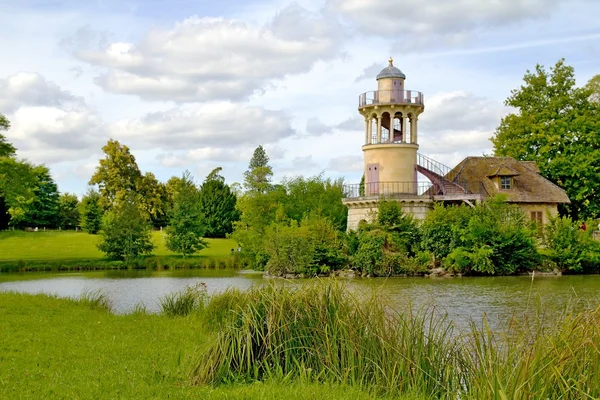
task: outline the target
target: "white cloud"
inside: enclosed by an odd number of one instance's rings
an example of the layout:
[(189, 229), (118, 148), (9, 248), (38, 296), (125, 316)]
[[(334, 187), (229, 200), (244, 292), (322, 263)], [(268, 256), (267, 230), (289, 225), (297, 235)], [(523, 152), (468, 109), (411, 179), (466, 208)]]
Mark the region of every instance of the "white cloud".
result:
[(281, 139), (296, 134), (290, 123), (290, 118), (285, 112), (269, 110), (259, 107), (242, 106), (237, 104), (225, 102), (205, 104), (200, 106), (177, 107), (166, 111), (150, 113), (141, 118), (130, 120), (123, 120), (116, 123), (111, 127), (111, 135), (119, 140), (135, 142), (137, 148), (159, 148), (167, 150), (218, 148), (223, 154), (241, 147), (255, 147), (261, 144), (275, 143)]
[(80, 60), (105, 69), (94, 81), (101, 87), (109, 92), (136, 95), (145, 100), (171, 100), (177, 102), (191, 102), (228, 99), (237, 100), (248, 97), (257, 91), (264, 90), (275, 80), (294, 74), (308, 72), (316, 61), (335, 58), (340, 52), (341, 30), (334, 20), (328, 20), (324, 15), (311, 13), (297, 5), (291, 5), (279, 12), (269, 23), (262, 27), (256, 27), (239, 20), (192, 16), (176, 24), (170, 29), (156, 28), (147, 33), (138, 43), (122, 42), (94, 45), (88, 30), (79, 31), (75, 37), (65, 41), (75, 57)]
[(83, 99), (75, 96), (69, 92), (62, 89), (56, 84), (47, 80), (41, 75), (37, 73), (20, 72), (5, 79), (0, 79), (0, 111), (8, 114), (13, 112), (23, 105), (31, 106), (70, 107), (83, 105)]
[(425, 111), (419, 119), (419, 129), (430, 132), (460, 130), (485, 130), (490, 131), (495, 129), (498, 125), (502, 116), (506, 114), (507, 108), (499, 101), (477, 96), (471, 93), (463, 91), (452, 91), (454, 92), (440, 93), (436, 94), (426, 99), (426, 107)]
[(327, 169), (343, 173), (354, 173), (362, 171), (364, 167), (363, 161), (363, 157), (358, 155), (346, 155), (342, 156), (335, 157), (330, 160)]
[(430, 0), (426, 2), (418, 0), (405, 0), (401, 2), (385, 0), (329, 0), (328, 9), (340, 13), (344, 18), (364, 33), (399, 40), (397, 47), (406, 49), (461, 43), (468, 39), (472, 32), (480, 28), (485, 29), (517, 24), (525, 20), (544, 18), (549, 17), (561, 0), (516, 0), (494, 1), (470, 0)]
[(11, 129), (7, 132), (7, 136), (15, 145), (18, 149), (18, 154), (36, 163), (53, 163), (68, 160), (72, 161), (88, 157), (92, 153), (99, 150), (107, 138), (104, 123), (94, 114), (87, 109), (75, 110), (64, 110), (52, 107), (20, 107), (11, 117)]

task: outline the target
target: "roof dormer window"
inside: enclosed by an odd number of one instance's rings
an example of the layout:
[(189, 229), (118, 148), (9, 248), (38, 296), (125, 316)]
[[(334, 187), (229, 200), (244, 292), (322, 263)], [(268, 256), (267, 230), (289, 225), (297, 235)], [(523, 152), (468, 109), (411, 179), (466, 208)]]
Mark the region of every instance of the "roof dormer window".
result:
[(512, 187), (512, 177), (510, 176), (500, 176), (500, 190), (510, 190)]

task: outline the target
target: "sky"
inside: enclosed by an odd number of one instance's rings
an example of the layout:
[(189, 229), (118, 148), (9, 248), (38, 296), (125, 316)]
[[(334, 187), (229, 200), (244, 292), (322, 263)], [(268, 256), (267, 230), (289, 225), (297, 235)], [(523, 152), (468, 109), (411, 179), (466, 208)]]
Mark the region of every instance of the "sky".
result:
[(60, 191), (82, 195), (102, 155), (102, 148), (111, 137), (130, 148), (142, 172), (152, 172), (163, 182), (188, 170), (200, 184), (212, 169), (220, 166), (227, 183), (241, 182), (255, 147), (262, 145), (267, 151), (276, 181), (295, 176), (343, 177), (347, 183), (358, 183), (363, 171), (364, 120), (357, 111), (359, 94), (378, 89), (375, 78), (390, 56), (407, 77), (404, 87), (424, 93), (425, 109), (419, 118), (419, 152), (452, 167), (465, 157), (492, 153), (491, 138), (502, 117), (510, 112), (503, 101), (521, 85), (524, 73), (539, 64), (549, 68), (562, 58), (574, 68), (579, 86), (600, 72), (600, 0), (311, 0), (292, 2), (284, 0), (161, 0), (0, 0), (0, 110), (13, 124), (5, 135), (18, 149), (18, 156), (49, 167)]

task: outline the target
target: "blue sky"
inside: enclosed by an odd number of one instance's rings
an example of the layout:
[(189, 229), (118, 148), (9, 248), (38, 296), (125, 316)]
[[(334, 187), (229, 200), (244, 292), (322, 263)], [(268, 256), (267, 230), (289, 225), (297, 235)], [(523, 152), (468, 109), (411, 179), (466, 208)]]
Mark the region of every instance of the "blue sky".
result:
[(489, 140), (503, 115), (510, 111), (502, 103), (512, 90), (520, 86), (524, 72), (539, 63), (550, 68), (561, 58), (574, 67), (580, 85), (600, 71), (600, 2), (592, 0), (428, 0), (390, 0), (222, 1), (143, 1), (7, 0), (0, 2), (0, 109), (14, 125), (6, 135), (19, 149), (19, 156), (49, 166), (61, 191), (82, 194), (102, 154), (101, 148), (111, 137), (130, 147), (142, 170), (154, 172), (161, 181), (189, 169), (199, 182), (214, 168), (220, 165), (228, 182), (240, 182), (254, 148), (262, 143), (270, 157), (276, 180), (292, 175), (344, 177), (349, 183), (361, 179), (363, 124), (357, 110), (358, 94), (376, 89), (375, 77), (392, 55), (396, 65), (407, 75), (406, 88), (424, 92), (426, 108), (419, 121), (420, 152), (451, 166), (466, 156), (492, 152)]

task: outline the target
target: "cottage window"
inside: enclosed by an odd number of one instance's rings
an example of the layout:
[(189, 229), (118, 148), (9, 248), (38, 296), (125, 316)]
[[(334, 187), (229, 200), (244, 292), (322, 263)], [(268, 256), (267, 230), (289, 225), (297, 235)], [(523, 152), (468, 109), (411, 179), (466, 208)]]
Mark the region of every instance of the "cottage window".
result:
[(541, 211), (531, 211), (530, 213), (530, 217), (532, 221), (536, 222), (537, 224), (542, 225), (543, 223), (543, 216)]
[(501, 176), (500, 179), (500, 189), (503, 190), (510, 190), (511, 188), (512, 180), (510, 176)]

